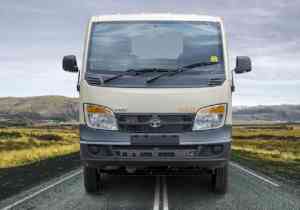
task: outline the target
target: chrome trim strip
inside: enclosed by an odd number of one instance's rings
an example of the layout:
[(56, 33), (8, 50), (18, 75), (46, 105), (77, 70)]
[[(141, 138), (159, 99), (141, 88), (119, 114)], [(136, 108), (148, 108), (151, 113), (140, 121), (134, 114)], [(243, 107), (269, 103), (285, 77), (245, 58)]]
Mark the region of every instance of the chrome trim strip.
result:
[(130, 142), (111, 142), (97, 141), (98, 142), (92, 141), (82, 141), (81, 139), (80, 144), (89, 144), (104, 145), (131, 145)]

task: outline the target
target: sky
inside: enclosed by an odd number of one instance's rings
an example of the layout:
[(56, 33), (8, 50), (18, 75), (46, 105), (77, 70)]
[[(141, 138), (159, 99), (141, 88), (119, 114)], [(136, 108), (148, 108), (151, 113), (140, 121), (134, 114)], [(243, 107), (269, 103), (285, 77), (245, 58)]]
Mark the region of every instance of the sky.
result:
[(78, 96), (75, 88), (77, 75), (62, 71), (61, 62), (63, 56), (69, 54), (75, 54), (80, 61), (81, 56), (85, 30), (87, 22), (92, 15), (140, 13), (190, 13), (223, 17), (228, 41), (231, 66), (233, 70), (235, 63), (235, 57), (239, 55), (246, 55), (251, 57), (253, 65), (252, 72), (241, 75), (236, 75), (236, 90), (233, 95), (233, 105), (241, 105), (300, 104), (300, 27), (299, 23), (300, 15), (300, 1), (276, 0), (272, 1), (250, 0), (241, 1), (237, 0), (219, 0), (215, 1), (199, 0), (166, 0), (162, 1), (156, 0), (124, 0), (120, 1), (96, 0), (81, 1), (77, 0), (53, 0), (49, 1), (31, 0), (22, 1), (14, 0), (1, 0), (0, 9), (0, 64), (1, 68), (0, 79), (0, 97), (13, 96), (62, 95), (74, 97)]

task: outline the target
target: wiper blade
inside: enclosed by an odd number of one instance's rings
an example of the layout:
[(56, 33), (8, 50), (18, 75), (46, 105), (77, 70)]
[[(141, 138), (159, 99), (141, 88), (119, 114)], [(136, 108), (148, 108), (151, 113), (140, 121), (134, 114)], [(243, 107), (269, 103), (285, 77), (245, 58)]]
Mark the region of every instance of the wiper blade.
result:
[(170, 70), (169, 71), (156, 76), (151, 78), (146, 81), (146, 83), (150, 83), (162, 77), (167, 76), (172, 76), (176, 74), (180, 73), (193, 69), (197, 67), (205, 66), (218, 64), (218, 62), (197, 62), (199, 63), (195, 63), (180, 67), (178, 69)]
[(104, 80), (103, 79), (103, 83), (106, 83), (111, 81), (117, 79), (126, 75), (128, 75), (133, 74), (131, 75), (135, 76), (149, 72), (165, 72), (169, 70), (167, 69), (150, 68), (145, 68), (141, 69), (129, 69), (121, 73), (111, 77)]
[(191, 64), (181, 67), (183, 68), (186, 68), (191, 69), (197, 67), (205, 66), (219, 64), (219, 62), (199, 62)]

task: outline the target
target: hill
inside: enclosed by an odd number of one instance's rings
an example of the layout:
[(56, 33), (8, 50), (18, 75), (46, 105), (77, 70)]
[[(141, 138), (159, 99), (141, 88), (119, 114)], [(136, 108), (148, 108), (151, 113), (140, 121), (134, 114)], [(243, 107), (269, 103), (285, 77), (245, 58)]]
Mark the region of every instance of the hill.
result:
[[(0, 125), (15, 124), (33, 124), (40, 123), (75, 122), (78, 118), (77, 106), (78, 98), (72, 98), (61, 96), (37, 96), (35, 97), (8, 97), (0, 98)], [(257, 106), (247, 107), (245, 106), (233, 107), (233, 118), (234, 122), (275, 122), (300, 122), (300, 105), (274, 105), (270, 106)]]
[(233, 107), (233, 117), (234, 121), (243, 121), (247, 122), (252, 121), (256, 121), (289, 122), (300, 122), (300, 105), (273, 105), (265, 106), (259, 105), (261, 106), (244, 107), (246, 106), (238, 107)]
[(61, 96), (38, 96), (34, 97), (10, 97), (0, 98), (0, 124), (6, 123), (13, 124), (29, 124), (46, 122), (65, 122), (76, 121), (78, 117), (77, 98), (72, 98)]

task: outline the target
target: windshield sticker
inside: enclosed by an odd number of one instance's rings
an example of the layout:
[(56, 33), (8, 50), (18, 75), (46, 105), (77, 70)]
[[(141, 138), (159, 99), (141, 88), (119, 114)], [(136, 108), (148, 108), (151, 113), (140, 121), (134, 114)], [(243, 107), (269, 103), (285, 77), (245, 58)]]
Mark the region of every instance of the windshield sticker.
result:
[(218, 57), (214, 55), (212, 56), (210, 56), (210, 62), (217, 63), (218, 61)]

